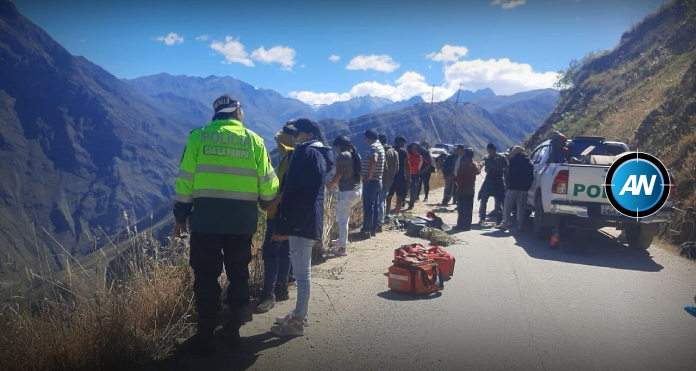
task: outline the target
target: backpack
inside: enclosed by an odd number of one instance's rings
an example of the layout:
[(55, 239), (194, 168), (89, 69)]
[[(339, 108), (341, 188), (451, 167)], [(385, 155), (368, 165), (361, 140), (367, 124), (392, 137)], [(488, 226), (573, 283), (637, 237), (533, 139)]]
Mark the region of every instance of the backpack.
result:
[(400, 248), (395, 250), (395, 258), (392, 265), (389, 269), (388, 278), (388, 285), (390, 289), (402, 292), (418, 294), (427, 294), (439, 291), (444, 289), (442, 274), (437, 264), (431, 259), (416, 255), (409, 254), (404, 250)]

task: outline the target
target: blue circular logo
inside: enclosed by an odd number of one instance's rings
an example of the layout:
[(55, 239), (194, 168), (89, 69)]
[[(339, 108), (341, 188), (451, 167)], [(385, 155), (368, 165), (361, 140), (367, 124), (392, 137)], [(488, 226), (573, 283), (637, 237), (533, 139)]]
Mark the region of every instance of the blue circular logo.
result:
[(616, 210), (627, 216), (634, 217), (644, 217), (654, 214), (666, 203), (669, 193), (669, 178), (667, 170), (661, 162), (654, 157), (648, 154), (637, 152), (635, 153), (627, 154), (617, 160), (610, 168), (607, 173), (606, 182), (607, 197)]

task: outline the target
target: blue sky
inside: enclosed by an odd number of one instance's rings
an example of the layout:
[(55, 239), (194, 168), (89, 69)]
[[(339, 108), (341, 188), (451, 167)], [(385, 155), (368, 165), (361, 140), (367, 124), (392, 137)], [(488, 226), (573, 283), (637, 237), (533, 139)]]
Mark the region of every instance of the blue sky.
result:
[[(316, 104), (369, 94), (397, 100), (420, 94), (430, 99), (430, 85), (436, 84), (435, 100), (445, 99), (460, 86), (472, 90), (490, 86), (498, 95), (551, 86), (557, 70), (565, 67), (571, 58), (579, 58), (591, 51), (614, 48), (624, 30), (659, 8), (663, 0), (572, 0), (376, 1), (355, 0), (338, 3), (331, 1), (195, 1), (67, 0), (63, 1), (15, 0), (19, 10), (74, 54), (84, 56), (121, 78), (133, 78), (162, 72), (198, 76), (228, 76)], [(336, 62), (328, 59), (333, 55), (341, 57)]]

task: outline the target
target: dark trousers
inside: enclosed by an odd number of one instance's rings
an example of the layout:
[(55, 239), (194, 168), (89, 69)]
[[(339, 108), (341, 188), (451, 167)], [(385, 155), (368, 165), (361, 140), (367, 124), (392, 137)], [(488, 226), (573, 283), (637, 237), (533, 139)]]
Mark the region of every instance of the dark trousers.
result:
[(428, 198), (430, 187), (430, 180), (432, 172), (430, 170), (420, 176), (420, 180), (418, 186), (418, 190), (416, 196), (417, 197), (419, 197), (422, 189), (424, 190), (424, 199)]
[(412, 208), (414, 207), (416, 199), (418, 198), (418, 187), (420, 183), (420, 179), (422, 175), (415, 174), (411, 174), (411, 182), (410, 191), (409, 189), (410, 194), (409, 207)]
[(283, 286), (287, 285), (287, 281), (290, 270), (291, 262), (289, 244), (289, 240), (279, 241), (273, 241), (272, 237), (275, 224), (275, 219), (267, 219), (267, 225), (265, 237), (262, 249), (262, 255), (264, 263), (264, 288), (268, 291), (273, 290), (275, 286)]
[(366, 232), (374, 232), (380, 223), (378, 219), (380, 206), (379, 199), (379, 194), (382, 188), (382, 183), (378, 180), (373, 180), (368, 182), (363, 182), (363, 191), (362, 195), (363, 209), (363, 226), (361, 231)]
[(463, 230), (467, 230), (467, 231), (471, 229), (472, 219), (474, 200), (474, 195), (461, 193), (457, 194), (458, 201), (457, 212), (458, 212), (457, 223), (457, 228)]
[(220, 296), (222, 291), (218, 279), (222, 272), (224, 265), (229, 284), (227, 291), (226, 302), (232, 310), (241, 310), (249, 303), (249, 292), (248, 283), (249, 275), (248, 266), (251, 261), (251, 255), (252, 235), (235, 235), (192, 232), (190, 242), (190, 264), (194, 273), (194, 282), (193, 287), (197, 309), (201, 320), (215, 319), (221, 308)]

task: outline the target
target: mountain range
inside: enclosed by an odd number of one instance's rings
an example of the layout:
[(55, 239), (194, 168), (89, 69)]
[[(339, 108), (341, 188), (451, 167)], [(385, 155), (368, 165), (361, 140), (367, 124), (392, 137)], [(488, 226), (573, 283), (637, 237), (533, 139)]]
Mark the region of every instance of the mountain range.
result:
[[(143, 231), (153, 225), (169, 225), (177, 166), (189, 132), (206, 124), (212, 116), (211, 104), (218, 95), (229, 93), (237, 96), (243, 104), (246, 125), (272, 143), (272, 136), (288, 119), (302, 116), (320, 118), (322, 112), (298, 100), (285, 97), (272, 90), (258, 88), (231, 77), (192, 77), (161, 74), (130, 80), (121, 80), (84, 58), (72, 55), (43, 30), (22, 15), (9, 0), (0, 0), (0, 167), (0, 279), (2, 284), (26, 281), (27, 272), (53, 272), (65, 269), (73, 257), (79, 259), (120, 238), (127, 228)], [(489, 140), (506, 147), (516, 143), (541, 123), (544, 115), (554, 109), (551, 92), (508, 104), (498, 104), (493, 111), (474, 103), (441, 102), (428, 106), (419, 96), (399, 103), (366, 96), (324, 107), (334, 117), (320, 120), (329, 138), (344, 134), (357, 138), (366, 128), (376, 128), (390, 136), (403, 134), (414, 140), (436, 140), (433, 124), (443, 141), (468, 143), (480, 153)]]

